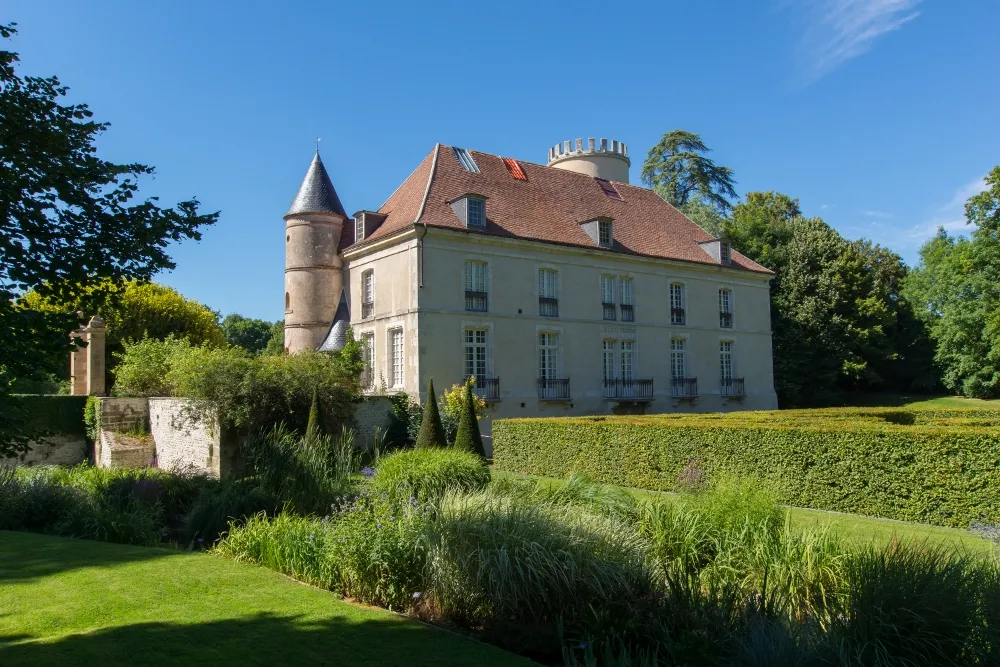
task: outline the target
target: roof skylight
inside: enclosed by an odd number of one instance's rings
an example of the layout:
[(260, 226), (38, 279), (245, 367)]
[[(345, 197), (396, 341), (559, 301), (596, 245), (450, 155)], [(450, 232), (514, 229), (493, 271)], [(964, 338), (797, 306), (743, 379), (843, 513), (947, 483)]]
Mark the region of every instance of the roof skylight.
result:
[(613, 183), (605, 179), (595, 177), (594, 179), (601, 188), (605, 195), (609, 198), (621, 201), (625, 201), (623, 198), (615, 187)]
[(511, 176), (518, 180), (528, 181), (526, 175), (518, 161), (512, 158), (501, 158)]
[(475, 173), (480, 173), (480, 170), (469, 152), (463, 148), (453, 147), (453, 152), (464, 170)]

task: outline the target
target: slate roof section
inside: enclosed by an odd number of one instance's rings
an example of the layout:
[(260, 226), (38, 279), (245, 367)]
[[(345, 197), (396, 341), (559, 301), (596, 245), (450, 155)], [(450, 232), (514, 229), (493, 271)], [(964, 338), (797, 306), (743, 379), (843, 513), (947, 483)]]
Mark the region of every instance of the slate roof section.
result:
[[(699, 244), (715, 239), (651, 190), (618, 182), (613, 185), (623, 199), (608, 198), (594, 177), (561, 169), (520, 161), (527, 180), (513, 178), (501, 157), (476, 151), (469, 151), (480, 169), (479, 173), (465, 171), (449, 146), (441, 146), (430, 153), (379, 210), (386, 218), (377, 231), (356, 246), (361, 247), (401, 232), (418, 222), (432, 227), (449, 228), (471, 233), (598, 249), (597, 245), (580, 226), (579, 222), (604, 217), (614, 220), (615, 246), (602, 251), (720, 266)], [(488, 197), (486, 227), (470, 230), (461, 221), (447, 203), (471, 191)], [(725, 267), (772, 275), (771, 271), (733, 250), (732, 262)], [(342, 239), (341, 250), (353, 246), (353, 233)]]
[(323, 163), (317, 150), (300, 187), (285, 216), (301, 214), (334, 213), (346, 218), (347, 216)]
[(333, 352), (340, 351), (346, 343), (348, 330), (350, 325), (350, 317), (348, 304), (346, 294), (342, 292), (339, 304), (330, 329), (326, 337), (320, 346), (318, 351)]

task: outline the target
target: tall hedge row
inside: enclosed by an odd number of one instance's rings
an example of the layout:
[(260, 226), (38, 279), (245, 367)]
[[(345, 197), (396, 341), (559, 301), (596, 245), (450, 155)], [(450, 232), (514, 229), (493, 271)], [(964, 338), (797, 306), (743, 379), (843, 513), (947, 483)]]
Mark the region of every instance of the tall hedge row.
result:
[(785, 504), (964, 528), (976, 519), (1000, 523), (1000, 411), (970, 410), (830, 409), (796, 411), (633, 417), (599, 417), (497, 420), (493, 424), (494, 464), (500, 470), (559, 478), (580, 471), (602, 482), (654, 490), (672, 490), (689, 460), (697, 457), (707, 472), (757, 477), (773, 482)]
[(33, 432), (42, 432), (61, 435), (85, 435), (84, 408), (87, 400), (87, 396), (53, 395), (14, 395), (12, 399), (12, 405), (29, 430)]

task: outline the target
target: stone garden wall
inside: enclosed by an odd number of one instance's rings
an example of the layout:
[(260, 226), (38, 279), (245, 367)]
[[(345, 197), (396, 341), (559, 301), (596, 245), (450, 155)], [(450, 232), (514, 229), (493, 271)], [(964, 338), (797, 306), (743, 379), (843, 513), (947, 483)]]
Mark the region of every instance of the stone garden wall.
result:
[(6, 459), (0, 458), (0, 464), (9, 463), (26, 466), (49, 465), (76, 465), (88, 460), (89, 449), (83, 421), (83, 412), (86, 396), (22, 395), (13, 397), (16, 408), (31, 427), (46, 431), (48, 435), (30, 443), (30, 451)]
[(169, 470), (181, 470), (201, 472), (217, 477), (227, 476), (235, 466), (238, 442), (234, 434), (220, 433), (220, 429), (193, 409), (196, 404), (188, 399), (164, 398), (149, 398), (149, 412), (152, 437), (155, 442), (158, 467)]
[(392, 425), (394, 416), (392, 402), (388, 397), (382, 396), (366, 397), (359, 402), (355, 404), (355, 442), (357, 447), (367, 449), (371, 448), (377, 433), (383, 436)]
[[(98, 467), (135, 467), (156, 466), (167, 470), (190, 471), (221, 477), (229, 476), (235, 467), (240, 443), (235, 434), (220, 431), (210, 420), (203, 419), (190, 399), (162, 398), (115, 398), (101, 397), (100, 401), (100, 428), (94, 441), (93, 460)], [(88, 443), (83, 426), (83, 397), (32, 397), (34, 412), (66, 413), (63, 419), (47, 419), (58, 432), (32, 444), (31, 451), (8, 460), (19, 465), (74, 465), (88, 461)], [(392, 402), (386, 397), (368, 397), (355, 404), (355, 442), (358, 447), (370, 448), (377, 433), (385, 434), (393, 422)]]

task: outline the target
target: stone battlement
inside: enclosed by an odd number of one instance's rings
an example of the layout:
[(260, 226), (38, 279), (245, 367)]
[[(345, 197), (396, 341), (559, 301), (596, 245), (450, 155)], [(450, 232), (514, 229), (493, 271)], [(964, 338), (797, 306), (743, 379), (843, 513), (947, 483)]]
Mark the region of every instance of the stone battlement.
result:
[(550, 165), (563, 159), (589, 155), (602, 155), (621, 158), (630, 163), (628, 156), (626, 144), (616, 140), (588, 138), (585, 147), (583, 138), (577, 138), (573, 140), (567, 140), (551, 147), (548, 153), (548, 164)]

